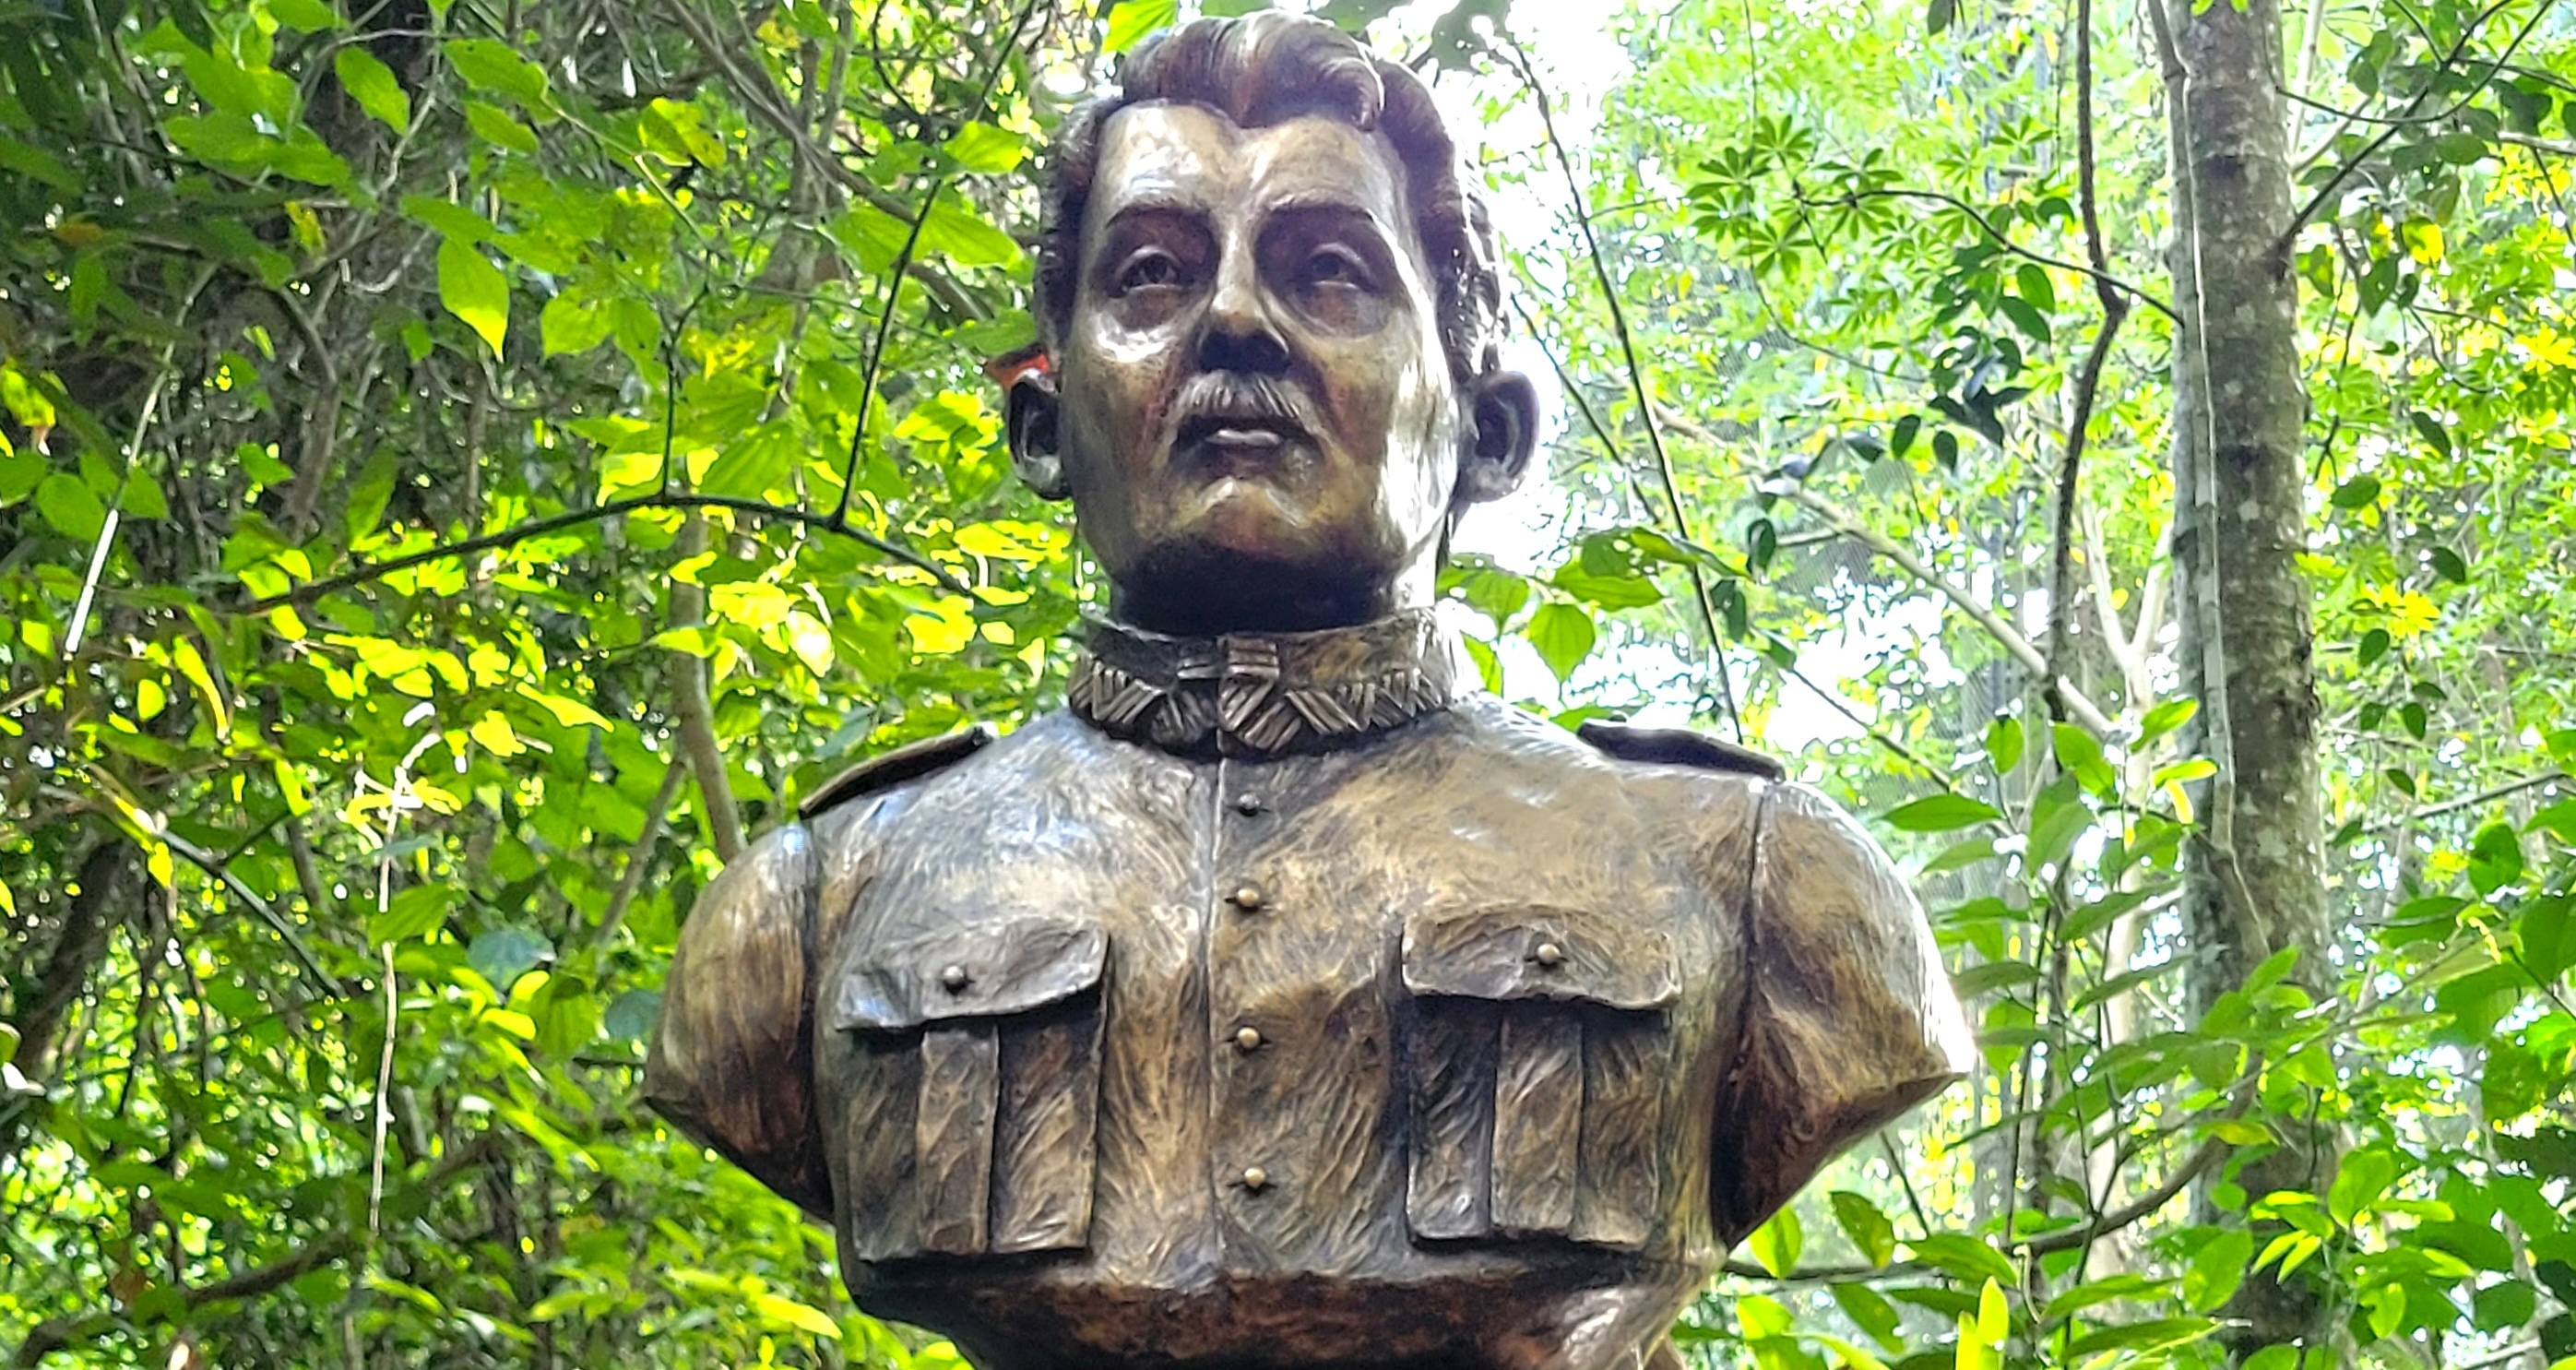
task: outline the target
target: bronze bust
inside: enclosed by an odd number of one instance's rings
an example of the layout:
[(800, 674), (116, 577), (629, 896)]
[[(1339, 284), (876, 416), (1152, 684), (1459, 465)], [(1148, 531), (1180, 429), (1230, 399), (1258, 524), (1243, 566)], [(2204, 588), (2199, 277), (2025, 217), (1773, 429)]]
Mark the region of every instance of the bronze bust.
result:
[(1574, 736), (1481, 694), (1430, 606), (1453, 521), (1519, 482), (1535, 443), (1532, 387), (1498, 365), (1499, 289), (1490, 230), (1422, 85), (1322, 22), (1269, 15), (1191, 23), (1128, 61), (1121, 93), (1073, 119), (1053, 158), (1036, 310), (1051, 369), (1019, 380), (1008, 432), (1022, 476), (1074, 512), (1113, 589), (1059, 710), (999, 739), (981, 730), (875, 758), (826, 787), (709, 886), (684, 929), (646, 1079), (660, 1112), (835, 1228), (848, 1286), (864, 1309), (945, 1332), (985, 1370), (1204, 1367), (1628, 1370), (1674, 1360), (1664, 1332), (1729, 1249), (1841, 1148), (1957, 1078), (1970, 1043), (1921, 913), (1888, 859), (1848, 817), (1759, 758), (1692, 735), (1596, 725)]

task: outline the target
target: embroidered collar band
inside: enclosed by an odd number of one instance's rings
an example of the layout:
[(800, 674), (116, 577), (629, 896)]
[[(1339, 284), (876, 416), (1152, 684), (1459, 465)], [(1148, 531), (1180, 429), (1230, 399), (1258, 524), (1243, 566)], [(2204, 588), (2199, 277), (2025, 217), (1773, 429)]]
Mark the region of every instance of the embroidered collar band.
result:
[(1358, 626), (1300, 633), (1234, 634), (1210, 638), (1168, 637), (1100, 619), (1085, 623), (1084, 648), (1067, 687), (1068, 704), (1078, 716), (1114, 735), (1141, 740), (1171, 752), (1253, 757), (1331, 750), (1443, 709), (1474, 688), (1455, 637), (1428, 609), (1409, 611)]

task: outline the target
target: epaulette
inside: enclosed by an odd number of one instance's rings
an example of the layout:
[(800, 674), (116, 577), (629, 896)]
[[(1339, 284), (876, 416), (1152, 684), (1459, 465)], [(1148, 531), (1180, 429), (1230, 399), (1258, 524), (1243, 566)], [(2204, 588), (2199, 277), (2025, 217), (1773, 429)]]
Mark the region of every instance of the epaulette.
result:
[(1786, 766), (1779, 760), (1745, 747), (1688, 730), (1646, 727), (1595, 719), (1581, 723), (1576, 736), (1613, 757), (1636, 762), (1685, 765), (1721, 771), (1756, 775), (1774, 782), (1786, 778)]
[(912, 742), (856, 763), (824, 783), (798, 804), (799, 819), (810, 821), (826, 811), (852, 799), (944, 769), (994, 741), (997, 735), (989, 725), (979, 723), (957, 733)]

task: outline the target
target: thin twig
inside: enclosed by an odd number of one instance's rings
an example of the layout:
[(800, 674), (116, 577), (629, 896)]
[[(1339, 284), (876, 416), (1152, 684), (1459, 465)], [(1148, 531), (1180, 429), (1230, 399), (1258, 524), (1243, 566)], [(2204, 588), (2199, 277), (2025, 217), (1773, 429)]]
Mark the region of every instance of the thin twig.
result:
[(784, 521), (849, 537), (892, 559), (928, 573), (953, 594), (968, 595), (973, 591), (948, 570), (921, 552), (810, 510), (772, 504), (761, 500), (681, 491), (656, 491), (531, 520), (495, 532), (356, 567), (246, 604), (243, 612), (260, 613), (279, 605), (304, 603), (425, 564), (505, 548), (584, 524), (650, 509), (721, 509)]
[[(2103, 311), (2103, 324), (2079, 368), (2057, 477), (2044, 688), (2051, 712), (2062, 721), (2069, 710), (2064, 688), (2075, 601), (2073, 550), (2079, 514), (2081, 464), (2106, 362), (2130, 308), (2129, 297), (2109, 282), (2107, 247), (2098, 212), (2094, 120), (2094, 87), (2091, 0), (2077, 0), (2075, 20), (2078, 145), (2078, 196), (2086, 250), (2096, 294)], [(2106, 636), (2116, 625), (2105, 625)]]
[[(2391, 121), (2352, 158), (2340, 165), (2332, 176), (2294, 213), (2273, 247), (2274, 255), (2287, 255), (2301, 228), (2338, 193), (2345, 182), (2404, 129), (2442, 85), (2429, 81), (2395, 121)], [(2541, 19), (2551, 13), (2553, 7), (2542, 3), (2500, 56), (2488, 63), (2487, 73), (2468, 84), (2465, 92), (2433, 119), (2448, 118), (2472, 100), (2511, 57)], [(2470, 21), (2438, 65), (2446, 70), (2456, 63), (2485, 23), (2514, 0), (2495, 0)]]
[(1922, 200), (1945, 205), (1968, 217), (1998, 247), (2040, 265), (2086, 276), (2099, 287), (2107, 286), (2145, 304), (2178, 323), (2182, 321), (2172, 305), (2139, 286), (2104, 270), (2040, 253), (2014, 241), (1976, 206), (1957, 196), (1943, 192), (1908, 188), (1874, 188), (1821, 199), (1810, 199), (1801, 193), (1800, 202), (1807, 205), (1855, 207), (1864, 200), (1886, 198)]
[(1938, 574), (1911, 549), (1866, 525), (1802, 483), (1787, 483), (1780, 491), (1783, 497), (1811, 510), (1836, 531), (1889, 560), (1960, 608), (2037, 680), (2053, 683), (2073, 720), (2100, 739), (2115, 740), (2123, 730), (2109, 715), (2070, 681), (2051, 677), (2049, 662), (2035, 645), (1990, 605)]
[[(1697, 543), (1664, 443), (1620, 295), (1609, 273), (1587, 206), (1588, 202), (1568, 152), (1554, 125), (1550, 99), (1517, 39), (1505, 31), (1500, 36), (1509, 50), (1505, 57), (1534, 98), (1542, 123), (1542, 130), (1565, 181), (1571, 211), (1581, 235), (1625, 363), (1627, 374), (1676, 532), (1686, 541)], [(1719, 630), (1704, 570), (1695, 564), (1686, 567), (1706, 634), (1722, 702), (1737, 742), (1744, 740), (1743, 726), (1725, 657), (1724, 637)]]

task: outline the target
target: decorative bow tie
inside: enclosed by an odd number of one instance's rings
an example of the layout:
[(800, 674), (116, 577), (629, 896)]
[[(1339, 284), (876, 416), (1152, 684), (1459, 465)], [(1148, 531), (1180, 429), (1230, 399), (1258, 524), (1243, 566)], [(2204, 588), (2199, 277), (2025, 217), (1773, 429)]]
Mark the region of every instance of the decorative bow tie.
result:
[(1076, 714), (1111, 734), (1145, 741), (1169, 751), (1254, 756), (1320, 751), (1393, 728), (1449, 706), (1470, 682), (1455, 639), (1429, 610), (1412, 610), (1363, 625), (1301, 633), (1233, 634), (1210, 638), (1169, 637), (1095, 618), (1085, 626), (1085, 647), (1068, 684), (1068, 702)]

